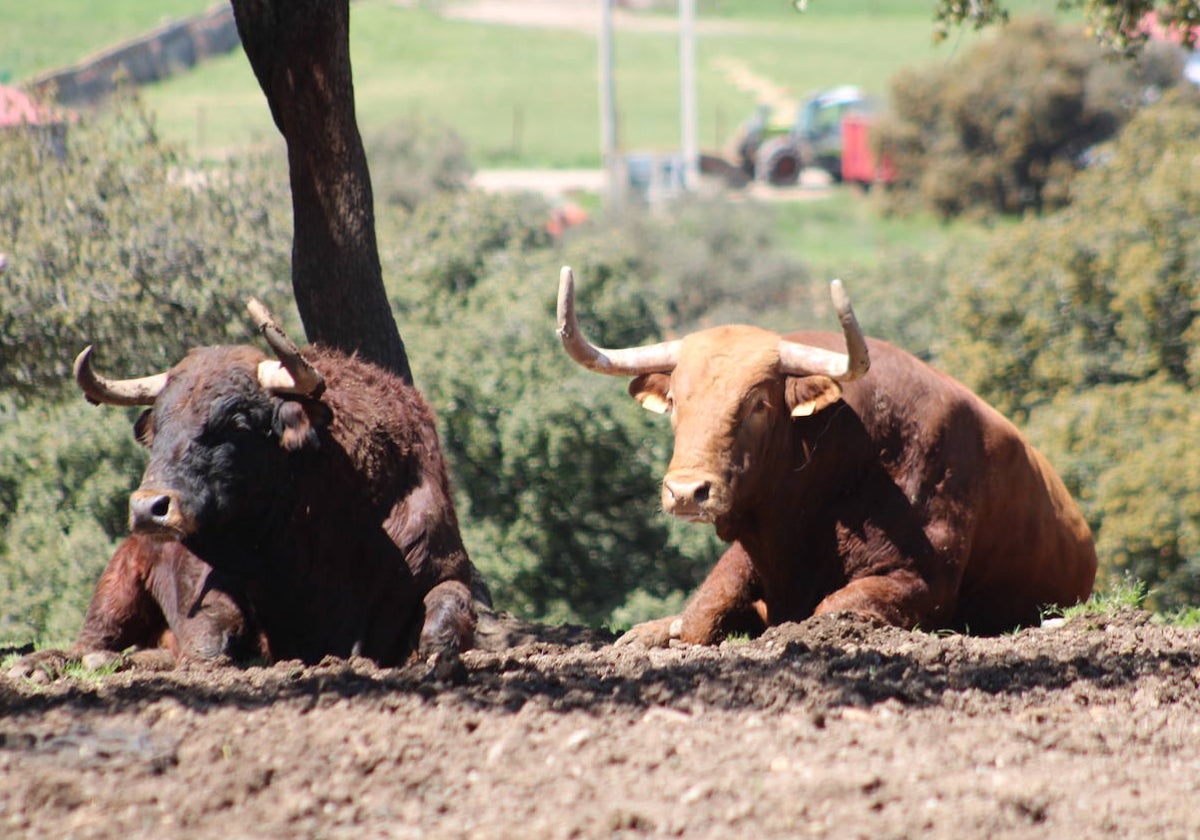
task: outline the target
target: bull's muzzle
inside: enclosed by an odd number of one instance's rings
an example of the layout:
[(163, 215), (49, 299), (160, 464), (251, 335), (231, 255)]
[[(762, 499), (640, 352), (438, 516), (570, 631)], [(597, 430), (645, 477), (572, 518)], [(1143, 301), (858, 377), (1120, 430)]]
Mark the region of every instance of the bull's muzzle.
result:
[(662, 506), (666, 513), (691, 521), (711, 522), (729, 510), (728, 493), (724, 484), (711, 475), (691, 470), (681, 470), (668, 473), (662, 483)]
[(139, 489), (130, 495), (130, 528), (135, 532), (151, 536), (166, 538), (181, 538), (189, 535), (191, 529), (178, 498), (173, 492), (156, 489)]

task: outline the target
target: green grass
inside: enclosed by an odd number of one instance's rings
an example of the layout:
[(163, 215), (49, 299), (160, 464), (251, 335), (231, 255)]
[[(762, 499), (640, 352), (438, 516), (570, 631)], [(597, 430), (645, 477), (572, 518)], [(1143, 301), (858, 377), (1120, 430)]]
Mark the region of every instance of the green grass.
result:
[[(412, 113), (434, 118), (452, 126), (467, 139), (476, 166), (598, 166), (599, 124), (596, 39), (584, 33), (487, 25), (441, 19), (425, 8), (402, 8), (385, 0), (363, 0), (352, 5), (351, 45), (357, 113), (365, 134)], [(820, 2), (820, 13), (749, 14), (724, 32), (705, 31), (697, 41), (699, 134), (702, 148), (719, 150), (753, 111), (755, 96), (735, 88), (722, 67), (732, 58), (798, 96), (833, 84), (854, 83), (886, 95), (888, 79), (904, 64), (949, 60), (977, 35), (963, 34), (935, 48), (928, 4), (913, 1), (889, 11), (890, 4)], [(192, 73), (145, 89), (165, 135), (184, 142), (204, 156), (220, 155), (241, 147), (276, 141), (264, 100), (241, 53), (208, 63)], [(678, 45), (674, 34), (619, 31), (615, 39), (619, 134), (625, 150), (678, 148)]]
[(1146, 583), (1138, 579), (1126, 576), (1114, 579), (1095, 593), (1084, 603), (1047, 612), (1042, 618), (1060, 616), (1068, 621), (1082, 617), (1107, 617), (1129, 609), (1143, 610), (1150, 591)]
[[(579, 32), (486, 25), (440, 19), (427, 8), (403, 8), (387, 0), (360, 0), (351, 7), (351, 44), (357, 112), (364, 134), (384, 128), (400, 117), (416, 113), (451, 125), (468, 140), (476, 166), (598, 166), (599, 124), (596, 38)], [(701, 23), (728, 23), (726, 29), (703, 28), (697, 42), (699, 131), (702, 148), (721, 151), (754, 108), (755, 96), (735, 88), (723, 68), (730, 58), (799, 96), (834, 84), (853, 83), (885, 96), (889, 79), (902, 65), (950, 60), (978, 35), (958, 32), (940, 46), (933, 45), (932, 1), (813, 0), (805, 14), (794, 13), (789, 2), (739, 3), (723, 0), (699, 4)], [(0, 35), (0, 73), (17, 79), (78, 61), (81, 57), (175, 18), (210, 8), (213, 0), (109, 0), (102, 5), (76, 0), (41, 0), (8, 8)], [(165, 136), (186, 144), (204, 158), (280, 142), (244, 55), (240, 51), (209, 61), (193, 72), (144, 89)], [(615, 42), (620, 142), (625, 150), (667, 150), (679, 147), (677, 37), (671, 32), (620, 31)], [(1054, 0), (1015, 0), (1014, 12), (1036, 9), (1053, 13)]]
[[(1057, 609), (1047, 613), (1046, 617), (1059, 616), (1069, 621), (1076, 618), (1097, 617), (1101, 619), (1114, 616), (1126, 610), (1146, 610), (1151, 590), (1145, 582), (1130, 576), (1113, 579), (1086, 602), (1072, 607)], [(1174, 610), (1154, 613), (1152, 619), (1154, 623), (1184, 628), (1200, 628), (1200, 606), (1187, 606)]]
[(197, 14), (214, 5), (217, 0), (105, 0), (98, 2), (83, 0), (35, 0), (35, 2), (7, 2), (0, 18), (0, 81), (20, 81), (46, 71), (71, 65), (88, 55), (150, 30), (168, 21)]
[(782, 202), (772, 206), (776, 229), (782, 245), (820, 275), (829, 274), (830, 279), (848, 268), (877, 269), (901, 251), (916, 253), (934, 253), (952, 241), (959, 241), (968, 236), (982, 236), (984, 232), (980, 226), (962, 222), (945, 224), (926, 214), (903, 216), (881, 214), (871, 196), (854, 189), (837, 189), (828, 197), (810, 201)]

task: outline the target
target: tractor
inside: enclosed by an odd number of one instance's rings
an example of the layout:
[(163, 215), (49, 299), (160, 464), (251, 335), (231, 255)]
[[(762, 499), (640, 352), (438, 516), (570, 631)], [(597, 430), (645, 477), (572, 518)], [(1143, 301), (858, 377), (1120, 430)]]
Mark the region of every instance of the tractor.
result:
[[(843, 155), (850, 154), (856, 160), (870, 152), (865, 131), (866, 119), (876, 110), (872, 102), (857, 86), (842, 86), (817, 93), (804, 101), (790, 127), (771, 124), (772, 110), (769, 106), (760, 106), (753, 117), (742, 127), (737, 145), (738, 164), (748, 178), (775, 186), (789, 186), (797, 183), (804, 168), (814, 167), (824, 170), (836, 183), (844, 180)], [(853, 179), (868, 185), (878, 178), (861, 176), (857, 174)], [(847, 132), (848, 118), (856, 118), (854, 133)], [(857, 145), (853, 150), (846, 149), (847, 140)]]

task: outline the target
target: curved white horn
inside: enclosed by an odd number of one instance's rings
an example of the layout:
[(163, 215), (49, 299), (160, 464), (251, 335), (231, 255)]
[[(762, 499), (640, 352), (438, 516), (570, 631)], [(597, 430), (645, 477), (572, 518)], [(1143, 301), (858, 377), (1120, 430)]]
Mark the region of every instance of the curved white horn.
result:
[(90, 364), (94, 346), (89, 345), (76, 356), (73, 369), (75, 379), (88, 401), (96, 405), (103, 404), (123, 406), (152, 405), (167, 382), (167, 372), (159, 373), (144, 377), (120, 380), (109, 380), (96, 373)]
[(247, 307), (264, 337), (280, 360), (260, 363), (258, 373), (260, 383), (265, 389), (279, 393), (293, 393), (318, 399), (325, 389), (325, 379), (302, 357), (298, 348), (283, 331), (263, 304), (255, 298), (249, 298)]
[(625, 376), (659, 372), (671, 372), (678, 362), (679, 341), (671, 341), (631, 348), (607, 349), (597, 347), (589, 343), (580, 332), (575, 313), (573, 272), (570, 267), (564, 266), (560, 273), (557, 310), (557, 332), (567, 353), (580, 365), (596, 372), (610, 375)]
[(849, 297), (839, 279), (831, 282), (831, 296), (843, 330), (848, 352), (844, 354), (785, 340), (779, 341), (780, 370), (787, 375), (824, 375), (839, 381), (852, 381), (865, 375), (870, 367), (869, 354), (865, 338), (855, 316)]

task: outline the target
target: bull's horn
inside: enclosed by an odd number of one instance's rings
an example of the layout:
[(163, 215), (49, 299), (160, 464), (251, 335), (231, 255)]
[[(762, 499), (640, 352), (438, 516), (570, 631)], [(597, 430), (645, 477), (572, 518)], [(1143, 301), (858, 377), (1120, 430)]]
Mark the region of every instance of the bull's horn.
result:
[(272, 349), (279, 358), (279, 362), (269, 361), (261, 363), (258, 370), (259, 381), (263, 388), (276, 393), (292, 393), (313, 398), (319, 398), (325, 388), (324, 378), (302, 357), (298, 348), (283, 331), (263, 304), (255, 298), (250, 298), (246, 305), (257, 326)]
[(831, 295), (844, 333), (848, 354), (837, 353), (820, 348), (784, 340), (779, 341), (780, 371), (789, 375), (806, 375), (821, 374), (839, 381), (852, 381), (865, 375), (871, 366), (865, 338), (854, 314), (849, 297), (839, 279), (831, 282)]
[(593, 346), (581, 334), (576, 318), (574, 302), (574, 280), (572, 270), (564, 265), (560, 274), (557, 310), (558, 334), (567, 353), (582, 366), (599, 373), (620, 376), (627, 376), (672, 371), (678, 362), (679, 340), (631, 348), (606, 349)]
[(161, 373), (139, 378), (120, 380), (108, 380), (96, 373), (91, 366), (92, 345), (88, 345), (76, 357), (73, 370), (76, 381), (89, 402), (95, 405), (105, 404), (121, 406), (152, 405), (167, 382), (167, 373)]

